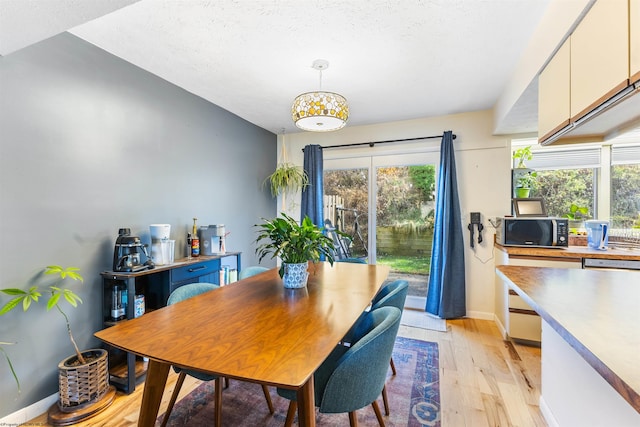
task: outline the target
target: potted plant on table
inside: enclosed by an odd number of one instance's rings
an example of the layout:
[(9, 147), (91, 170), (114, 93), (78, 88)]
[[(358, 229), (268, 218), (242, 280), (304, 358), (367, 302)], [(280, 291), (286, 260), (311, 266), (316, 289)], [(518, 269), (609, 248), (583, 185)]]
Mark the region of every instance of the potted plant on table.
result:
[(526, 168), (525, 161), (531, 160), (533, 158), (533, 154), (531, 150), (531, 145), (526, 147), (522, 147), (515, 150), (512, 156), (513, 159), (518, 161), (516, 168)]
[(33, 304), (39, 302), (44, 292), (49, 294), (46, 305), (47, 311), (55, 308), (64, 318), (68, 335), (76, 353), (58, 364), (59, 379), (59, 400), (49, 412), (49, 422), (55, 425), (65, 425), (91, 416), (110, 404), (115, 396), (115, 389), (109, 385), (107, 351), (103, 349), (95, 349), (80, 351), (73, 336), (69, 319), (67, 315), (60, 305), (64, 299), (73, 307), (77, 307), (82, 301), (80, 297), (70, 289), (62, 287), (62, 283), (67, 279), (83, 282), (83, 277), (78, 273), (79, 269), (72, 267), (65, 268), (55, 265), (45, 267), (44, 275), (56, 276), (56, 280), (42, 289), (38, 286), (32, 286), (27, 290), (12, 288), (0, 289), (1, 293), (14, 297), (0, 309), (0, 316), (5, 314), (19, 306), (26, 312)]
[(258, 262), (270, 254), (272, 259), (278, 257), (283, 261), (279, 271), (286, 288), (302, 288), (306, 286), (308, 275), (307, 269), (309, 261), (317, 262), (323, 257), (333, 265), (335, 247), (332, 239), (325, 235), (322, 228), (315, 225), (307, 215), (301, 223), (282, 212), (280, 217), (269, 219), (263, 219), (264, 223), (254, 225), (259, 228), (258, 232), (256, 253), (259, 257)]
[(563, 216), (569, 219), (569, 230), (571, 234), (586, 234), (584, 221), (589, 219), (589, 208), (586, 206), (580, 206), (575, 203), (572, 203), (568, 213)]
[(515, 196), (518, 198), (528, 198), (530, 195), (530, 191), (535, 180), (538, 174), (534, 171), (529, 171), (524, 174), (519, 176), (516, 180)]

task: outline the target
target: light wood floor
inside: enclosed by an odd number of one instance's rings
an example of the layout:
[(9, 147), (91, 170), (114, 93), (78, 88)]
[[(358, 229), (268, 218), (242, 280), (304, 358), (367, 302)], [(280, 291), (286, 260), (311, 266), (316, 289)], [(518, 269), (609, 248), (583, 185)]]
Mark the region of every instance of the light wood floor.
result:
[[(447, 321), (448, 329), (447, 333), (402, 326), (399, 332), (401, 336), (439, 343), (440, 384), (442, 427), (519, 426), (546, 426), (538, 405), (540, 390), (540, 349), (504, 341), (493, 322), (473, 319)], [(86, 427), (128, 427), (136, 425), (143, 387), (139, 385), (131, 395), (118, 394), (113, 404), (100, 414), (75, 426)], [(177, 376), (171, 371), (160, 412), (164, 412)], [(197, 387), (199, 382), (188, 377), (181, 391), (181, 397)], [(49, 426), (45, 413), (25, 425)]]

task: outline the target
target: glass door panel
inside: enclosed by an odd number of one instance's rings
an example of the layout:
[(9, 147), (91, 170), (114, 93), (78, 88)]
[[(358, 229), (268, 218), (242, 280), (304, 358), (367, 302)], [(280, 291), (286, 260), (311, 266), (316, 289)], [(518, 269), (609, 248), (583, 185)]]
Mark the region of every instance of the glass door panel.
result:
[(435, 201), (435, 167), (431, 165), (420, 165), (418, 166), (402, 166), (382, 167), (376, 168), (377, 186), (376, 231), (376, 259), (378, 264), (390, 265), (392, 277), (407, 280), (410, 284), (409, 295), (420, 297), (426, 296), (432, 244)]
[(346, 239), (337, 241), (340, 245), (339, 257), (363, 259), (372, 264), (385, 264), (391, 267), (390, 280), (404, 279), (409, 282), (408, 306), (423, 309), (425, 304), (430, 263), (435, 201), (436, 165), (439, 153), (416, 153), (408, 155), (371, 156), (345, 159), (324, 159), (325, 217), (332, 226), (348, 234)]
[[(324, 170), (324, 206), (325, 226), (333, 238), (337, 248), (336, 259), (357, 258), (368, 262), (368, 238), (369, 174), (369, 167), (348, 169)], [(333, 228), (346, 234), (346, 236), (340, 236), (330, 232)]]

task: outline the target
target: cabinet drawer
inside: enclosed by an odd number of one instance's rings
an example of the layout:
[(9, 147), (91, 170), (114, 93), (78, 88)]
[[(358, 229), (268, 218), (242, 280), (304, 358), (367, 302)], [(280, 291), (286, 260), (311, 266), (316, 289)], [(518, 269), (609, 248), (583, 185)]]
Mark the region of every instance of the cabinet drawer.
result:
[(212, 260), (194, 263), (183, 267), (176, 268), (171, 270), (171, 282), (173, 283), (180, 282), (196, 278), (202, 276), (213, 274), (219, 270), (220, 266), (220, 259)]
[(510, 312), (509, 315), (509, 328), (508, 333), (511, 338), (539, 342), (541, 341), (541, 319), (539, 316), (533, 315)]
[(527, 310), (534, 311), (532, 307), (531, 307), (516, 293), (512, 290), (509, 290), (509, 302), (508, 307), (510, 308), (514, 308), (523, 310)]

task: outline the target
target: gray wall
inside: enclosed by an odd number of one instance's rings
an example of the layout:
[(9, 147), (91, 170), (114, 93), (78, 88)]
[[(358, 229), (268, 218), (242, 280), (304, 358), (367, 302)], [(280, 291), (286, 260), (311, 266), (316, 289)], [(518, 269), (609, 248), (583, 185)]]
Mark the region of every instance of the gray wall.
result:
[[(78, 308), (68, 310), (76, 339), (81, 349), (99, 345), (92, 333), (102, 328), (101, 313), (102, 296), (99, 272), (111, 269), (114, 242), (119, 227), (128, 227), (145, 242), (149, 243), (149, 223), (170, 223), (177, 247), (182, 247), (194, 215), (201, 225), (223, 223), (231, 233), (227, 241), (227, 250), (243, 252), (243, 265), (255, 264), (253, 223), (276, 214), (276, 203), (260, 185), (275, 167), (277, 152), (275, 135), (77, 38), (65, 33), (0, 59), (0, 287), (26, 287), (46, 265), (79, 266), (86, 282), (72, 285), (85, 303)], [(57, 392), (57, 363), (73, 353), (60, 314), (46, 311), (43, 304), (25, 313), (18, 309), (0, 318), (0, 341), (18, 342), (6, 347), (21, 381), (22, 391), (19, 395), (4, 358), (0, 357), (0, 413), (2, 417)], [(0, 294), (0, 305), (9, 299)]]

